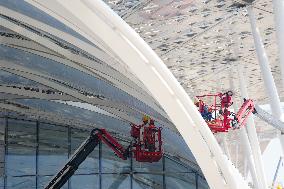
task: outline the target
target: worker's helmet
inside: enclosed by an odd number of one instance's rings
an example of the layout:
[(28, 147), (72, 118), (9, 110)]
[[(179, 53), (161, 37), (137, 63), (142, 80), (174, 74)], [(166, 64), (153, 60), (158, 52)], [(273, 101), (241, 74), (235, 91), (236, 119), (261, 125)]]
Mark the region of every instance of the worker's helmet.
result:
[(232, 96), (233, 96), (233, 92), (232, 91), (228, 91), (227, 94), (227, 95)]
[(143, 122), (148, 122), (149, 120), (149, 116), (145, 115), (144, 115), (142, 119)]

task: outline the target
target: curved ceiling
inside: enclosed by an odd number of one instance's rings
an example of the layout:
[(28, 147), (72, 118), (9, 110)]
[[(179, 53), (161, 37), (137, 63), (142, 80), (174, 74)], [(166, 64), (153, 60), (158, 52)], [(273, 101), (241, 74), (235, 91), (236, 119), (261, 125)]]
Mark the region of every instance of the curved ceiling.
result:
[[(105, 0), (105, 2), (127, 22), (131, 26), (136, 30), (139, 34), (155, 51), (164, 61), (190, 95), (192, 96), (209, 92), (224, 91), (230, 88), (229, 83), (230, 77), (238, 86), (238, 81), (235, 70), (237, 64), (242, 64), (246, 67), (246, 71), (248, 76), (249, 92), (252, 97), (261, 103), (267, 102), (268, 100), (264, 90), (256, 55), (248, 17), (245, 7), (241, 5), (238, 1), (212, 0), (197, 1), (193, 0), (168, 0), (164, 1), (152, 0), (135, 1), (131, 0)], [(277, 63), (278, 59), (276, 45), (273, 9), (271, 0), (255, 0), (253, 6), (253, 10), (256, 16), (258, 24), (270, 62), (272, 71), (281, 97), (283, 97), (283, 88), (280, 84), (280, 71)], [(234, 94), (239, 95), (238, 89)]]

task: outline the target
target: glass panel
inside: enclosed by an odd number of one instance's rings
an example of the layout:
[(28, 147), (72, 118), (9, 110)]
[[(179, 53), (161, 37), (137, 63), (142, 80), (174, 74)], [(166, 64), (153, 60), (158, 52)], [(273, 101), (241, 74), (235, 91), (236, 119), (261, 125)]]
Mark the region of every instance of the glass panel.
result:
[[(10, 47), (0, 45), (0, 56), (3, 60), (7, 60), (33, 70), (38, 71), (44, 74), (51, 76), (55, 79), (58, 79), (64, 81), (64, 85), (69, 86), (71, 84), (72, 88), (81, 89), (87, 92), (86, 94), (93, 95), (101, 95), (101, 97), (105, 97), (114, 101), (136, 108), (141, 111), (145, 112), (150, 115), (163, 119), (158, 113), (144, 103), (136, 99), (124, 91), (117, 88), (108, 83), (107, 81), (101, 80), (93, 76), (84, 73), (80, 71), (57, 62), (31, 53), (20, 50)], [(140, 115), (134, 112), (130, 112), (135, 116), (140, 119)]]
[(8, 143), (7, 166), (7, 174), (15, 176), (24, 175), (35, 175), (36, 159), (36, 126), (35, 122), (16, 120), (12, 119), (8, 119)]
[(133, 179), (133, 188), (136, 189), (152, 189), (151, 185), (150, 185), (146, 182), (145, 182), (142, 180), (137, 180)]
[(138, 162), (134, 160), (136, 159), (133, 159), (133, 170), (137, 172), (161, 172), (163, 168), (162, 167), (162, 159), (158, 162), (149, 163), (145, 162)]
[(195, 174), (193, 173), (188, 173), (184, 174), (178, 173), (172, 173), (170, 174), (166, 174), (166, 188), (169, 189), (175, 188), (176, 189), (181, 189), (185, 188), (190, 189), (196, 189)]
[(4, 178), (2, 177), (0, 177), (0, 189), (4, 189)]
[(209, 187), (206, 180), (202, 177), (198, 176), (198, 189), (209, 189)]
[[(16, 85), (22, 85), (35, 86), (33, 87), (38, 86), (43, 86), (35, 82), (24, 78), (10, 73), (8, 72), (6, 72), (2, 70), (0, 70), (0, 77), (1, 85), (6, 85), (7, 87), (7, 85), (11, 86)], [(0, 46), (0, 52), (2, 49), (0, 44)], [(1, 54), (1, 59), (3, 58)]]
[[(52, 176), (41, 176), (43, 177), (39, 177), (38, 180), (38, 187), (36, 188), (40, 189), (44, 189), (44, 188), (49, 182), (52, 178)], [(62, 189), (68, 189), (68, 182), (61, 188)]]
[(133, 188), (138, 189), (162, 189), (163, 187), (163, 179), (162, 175), (144, 174), (134, 174), (133, 177)]
[(102, 177), (102, 188), (105, 189), (130, 189), (130, 178), (129, 174), (103, 174)]
[[(130, 170), (130, 159), (124, 160), (120, 159), (114, 152), (112, 149), (103, 143), (102, 144), (102, 172), (105, 173), (128, 173)], [(129, 144), (122, 141), (120, 141), (118, 142), (126, 148)]]
[(176, 160), (175, 161), (173, 157), (173, 159), (169, 157), (165, 157), (165, 168), (166, 172), (189, 172), (194, 171), (188, 167), (185, 167), (187, 166), (181, 163)]
[(56, 125), (44, 124), (40, 123), (39, 126), (39, 155), (38, 159), (39, 163), (39, 174), (41, 175), (45, 175), (49, 174), (53, 175), (57, 173), (58, 169), (62, 168), (63, 166), (66, 162), (68, 158), (68, 135), (67, 128)]
[[(98, 173), (99, 171), (99, 146), (97, 146), (94, 150), (79, 167), (75, 174), (85, 174)], [(82, 131), (78, 129), (73, 129), (72, 127), (71, 132), (71, 145), (72, 153), (71, 153), (72, 155), (75, 151), (81, 144), (83, 142), (90, 136), (90, 132), (86, 131)]]
[(98, 113), (80, 108), (76, 108), (76, 107), (63, 104), (46, 100), (32, 99), (22, 99), (20, 100), (16, 100), (16, 102), (43, 110), (43, 111), (47, 111), (68, 117), (70, 117), (73, 119), (77, 119), (81, 120), (85, 123), (91, 123), (103, 126), (113, 130), (118, 130), (122, 133), (126, 133), (125, 132), (129, 133), (130, 128), (129, 127), (129, 123), (124, 122), (118, 119), (114, 118)]
[(5, 129), (5, 120), (4, 118), (0, 118), (0, 189), (3, 185), (3, 183), (1, 181), (3, 180), (4, 172), (5, 168), (4, 170), (5, 158), (5, 143), (4, 139)]
[[(173, 133), (171, 130), (165, 129), (162, 132), (162, 137), (165, 139), (163, 144), (164, 150), (171, 153), (172, 154), (178, 154), (179, 157), (184, 157), (187, 159), (193, 161), (191, 162), (196, 162), (196, 161), (193, 155), (183, 139), (179, 134), (174, 131)], [(177, 158), (178, 160), (178, 157)]]
[(16, 11), (20, 13), (28, 16), (32, 18), (37, 20), (54, 27), (57, 29), (61, 30), (74, 36), (82, 40), (91, 44), (88, 40), (76, 32), (72, 29), (68, 27), (64, 24), (56, 19), (37, 8), (24, 1), (12, 0), (1, 0), (0, 3), (0, 5), (4, 6), (8, 8)]
[(7, 180), (7, 189), (31, 189), (36, 188), (36, 177), (34, 176), (32, 177), (8, 177)]
[(99, 175), (74, 175), (71, 180), (71, 188), (74, 189), (98, 189), (99, 187)]

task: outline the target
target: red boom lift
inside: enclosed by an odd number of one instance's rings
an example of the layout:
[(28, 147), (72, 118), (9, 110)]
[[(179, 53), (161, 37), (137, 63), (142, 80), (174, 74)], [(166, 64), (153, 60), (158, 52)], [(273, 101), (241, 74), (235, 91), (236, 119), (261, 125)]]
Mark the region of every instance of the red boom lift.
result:
[(156, 162), (160, 160), (162, 156), (162, 150), (161, 129), (163, 128), (156, 128), (153, 121), (151, 119), (148, 127), (145, 127), (144, 124), (138, 126), (133, 124), (131, 126), (131, 136), (135, 139), (135, 143), (133, 144), (133, 148), (134, 147), (132, 151), (136, 160), (140, 162)]
[(79, 166), (95, 148), (99, 143), (101, 141), (108, 145), (107, 146), (111, 148), (118, 157), (125, 160), (133, 154), (136, 161), (141, 162), (150, 162), (150, 163), (159, 161), (162, 157), (163, 153), (162, 147), (161, 128), (157, 128), (154, 124), (154, 120), (150, 120), (150, 124), (148, 126), (145, 121), (143, 125), (137, 125), (131, 124), (131, 136), (133, 137), (133, 141), (131, 143), (126, 149), (108, 132), (104, 129), (93, 129), (90, 134), (90, 135), (81, 145), (75, 152), (65, 165), (49, 183), (44, 189), (58, 189), (62, 187), (75, 172)]
[[(227, 109), (233, 104), (232, 99), (233, 92), (229, 91), (225, 93), (209, 94), (200, 96), (196, 96), (197, 100), (195, 104), (199, 109), (199, 111), (209, 127), (213, 133), (223, 132), (227, 132), (231, 128), (236, 129), (241, 127), (245, 125), (247, 119), (254, 111), (254, 105), (252, 99), (247, 99), (249, 100), (244, 99), (244, 102), (240, 109), (236, 114)], [(208, 105), (204, 102), (206, 98), (211, 100), (211, 101), (212, 105)], [(213, 97), (213, 103), (212, 101)]]

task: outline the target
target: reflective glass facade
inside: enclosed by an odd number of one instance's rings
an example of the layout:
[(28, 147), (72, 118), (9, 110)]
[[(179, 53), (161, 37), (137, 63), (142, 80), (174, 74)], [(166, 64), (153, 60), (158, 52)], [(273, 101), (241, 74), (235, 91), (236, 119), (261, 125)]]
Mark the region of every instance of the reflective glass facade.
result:
[(170, 120), (165, 112), (142, 83), (114, 56), (104, 47), (102, 41), (90, 42), (86, 36), (66, 24), (52, 15), (25, 1), (9, 0), (0, 0), (0, 73), (0, 188), (10, 189), (43, 188), (71, 156), (78, 147), (88, 136), (92, 128), (104, 128), (116, 136), (123, 146), (128, 146), (131, 140), (129, 132), (131, 123), (140, 124), (143, 115), (148, 115), (155, 120), (155, 126), (163, 128), (162, 133), (164, 156), (158, 163), (140, 163), (130, 158), (125, 161), (115, 156), (112, 150), (102, 143), (95, 150), (81, 165), (74, 175), (63, 188), (67, 189), (96, 188), (120, 189), (135, 188), (140, 189), (190, 188), (209, 188), (190, 150)]
[[(66, 161), (79, 146), (89, 135), (89, 131), (76, 128), (72, 126), (52, 124), (40, 121), (30, 120), (4, 116), (0, 120), (0, 188), (10, 189), (31, 188), (43, 188), (51, 178), (65, 163)], [(144, 189), (162, 189), (169, 188), (206, 189), (208, 187), (204, 178), (199, 172), (168, 154), (164, 155), (161, 161), (154, 163), (140, 163), (131, 158), (125, 161), (118, 158), (114, 154), (106, 145), (102, 143), (97, 147), (79, 168), (74, 175), (63, 188), (68, 189), (74, 189), (78, 188), (91, 189), (99, 188), (106, 189), (125, 189), (129, 188)], [(118, 139), (125, 147), (129, 144), (126, 139)]]

